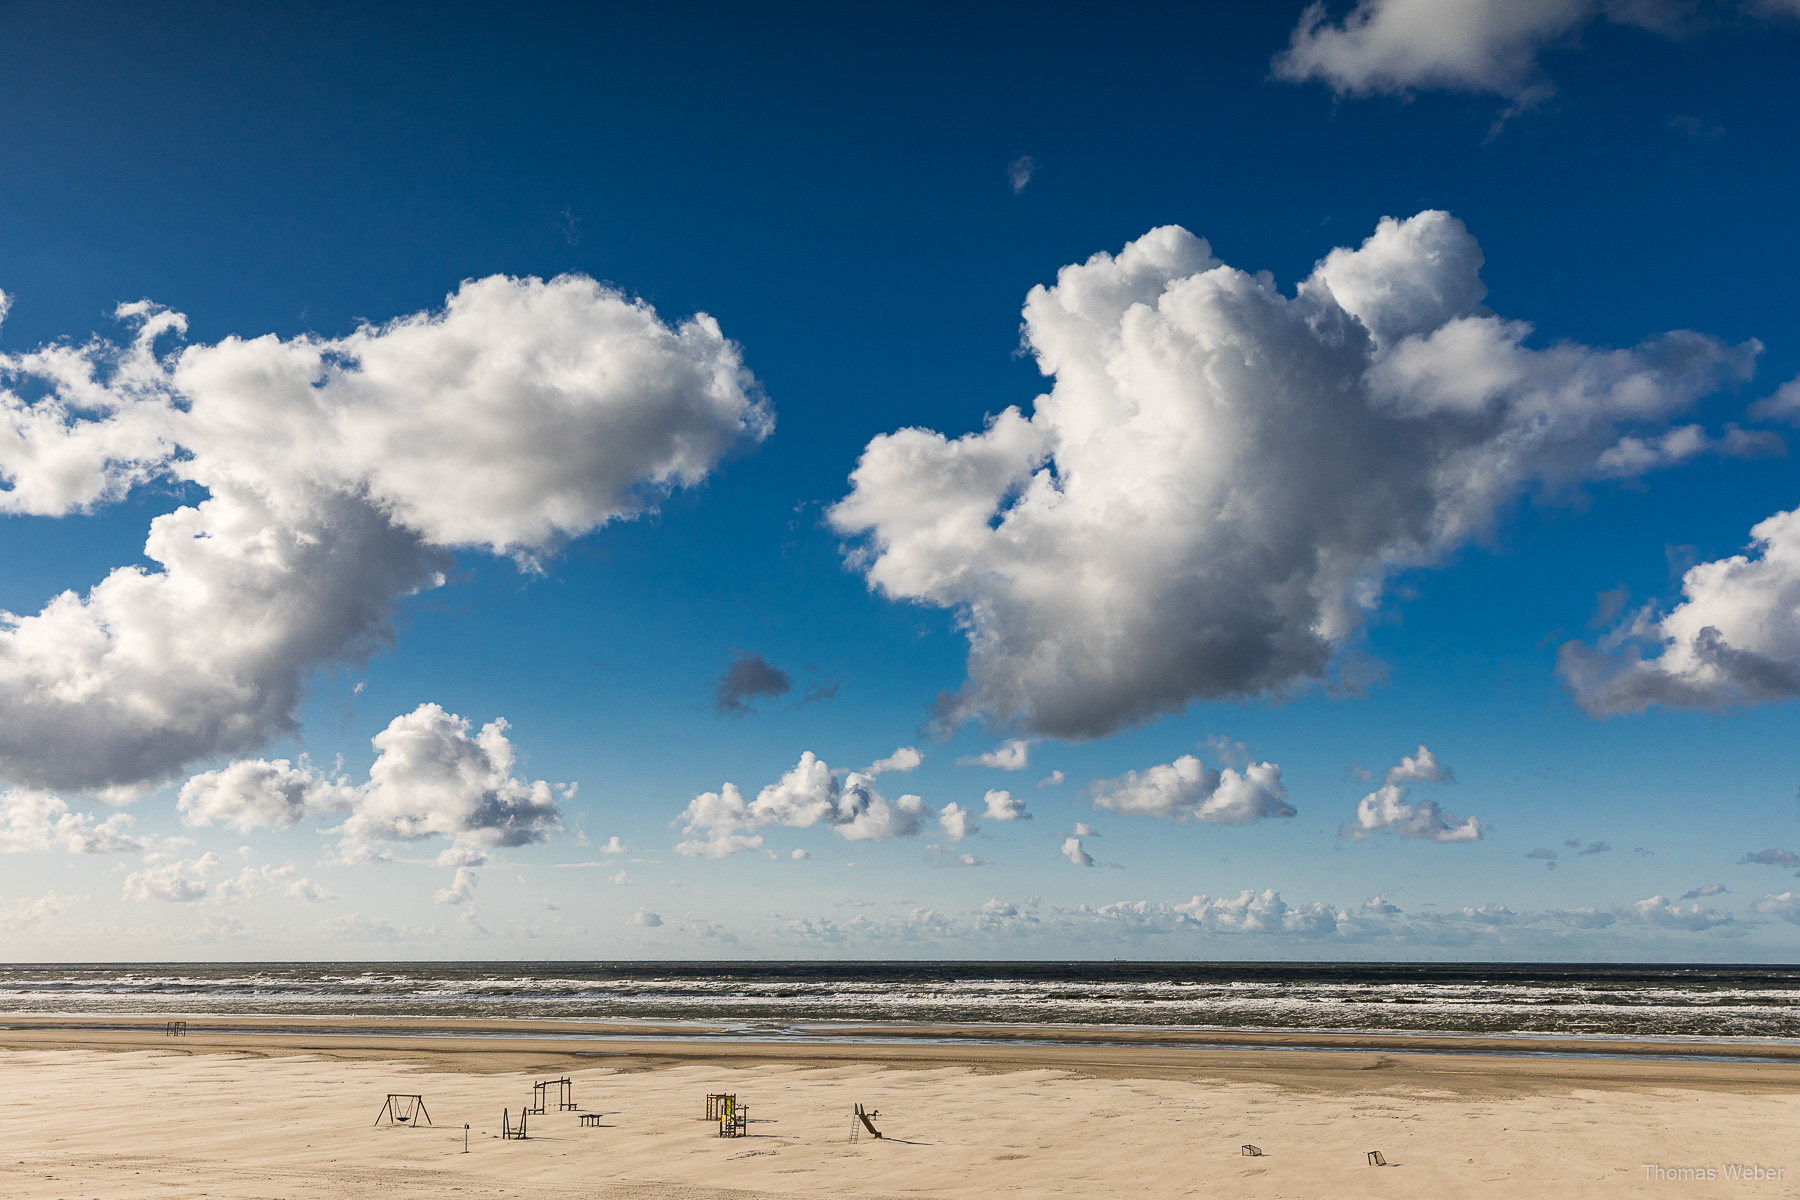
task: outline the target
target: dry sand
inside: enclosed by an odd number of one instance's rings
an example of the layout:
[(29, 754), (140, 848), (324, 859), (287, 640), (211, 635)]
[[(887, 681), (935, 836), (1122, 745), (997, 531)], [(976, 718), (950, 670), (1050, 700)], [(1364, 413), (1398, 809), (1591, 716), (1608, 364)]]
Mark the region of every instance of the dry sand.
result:
[[(524, 1040), (478, 1036), (494, 1024), (195, 1021), (187, 1039), (165, 1038), (161, 1019), (0, 1020), (0, 1198), (303, 1198), (524, 1197), (720, 1200), (730, 1197), (1394, 1197), (1668, 1195), (1800, 1196), (1800, 1064), (1417, 1053), (1430, 1039), (1356, 1039), (1383, 1049), (1286, 1050), (1130, 1044), (1055, 1044), (1058, 1031), (1030, 1031), (1041, 1045), (693, 1040), (569, 1041), (566, 1026), (534, 1022)], [(581, 1128), (572, 1112), (532, 1117), (528, 1141), (499, 1141), (500, 1111), (528, 1101), (533, 1080), (567, 1073), (582, 1111), (602, 1113), (600, 1128)], [(749, 1137), (721, 1140), (701, 1117), (706, 1093), (735, 1092), (750, 1109)], [(1780, 1179), (1646, 1180), (1645, 1164), (1705, 1170), (1741, 1162), (1784, 1171)], [(387, 1092), (423, 1093), (435, 1128), (372, 1126)], [(886, 1140), (849, 1142), (853, 1102), (879, 1109)], [(1367, 1167), (1368, 1149), (1381, 1149), (1392, 1166)], [(1242, 1142), (1261, 1146), (1264, 1157), (1241, 1157)]]

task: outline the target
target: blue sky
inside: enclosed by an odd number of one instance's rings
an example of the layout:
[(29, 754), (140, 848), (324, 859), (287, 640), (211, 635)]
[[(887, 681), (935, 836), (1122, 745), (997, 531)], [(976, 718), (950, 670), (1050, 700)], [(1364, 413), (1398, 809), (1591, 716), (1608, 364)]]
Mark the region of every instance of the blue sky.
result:
[[(1798, 505), (1791, 452), (1800, 362), (1790, 284), (1800, 140), (1790, 110), (1800, 19), (1789, 3), (1645, 4), (1629, 24), (1582, 0), (1365, 0), (1304, 18), (1301, 4), (764, 16), (374, 7), (0, 8), (0, 387), (7, 395), (0, 607), (30, 619), (67, 591), (84, 619), (8, 625), (0, 659), (0, 928), (14, 958), (1006, 957), (1792, 959), (1799, 929), (1795, 812), (1800, 532), (1751, 528)], [(144, 298), (186, 316), (133, 358), (134, 317), (113, 310)], [(145, 553), (150, 521), (167, 515), (198, 564)], [(144, 570), (149, 598), (88, 592), (127, 567)], [(1020, 770), (972, 762), (1013, 738), (1027, 744)], [(731, 664), (767, 693), (719, 705)], [(255, 554), (286, 537), (298, 550), (270, 575)], [(933, 702), (972, 681), (959, 717), (934, 719)], [(866, 771), (906, 746), (919, 765)]]

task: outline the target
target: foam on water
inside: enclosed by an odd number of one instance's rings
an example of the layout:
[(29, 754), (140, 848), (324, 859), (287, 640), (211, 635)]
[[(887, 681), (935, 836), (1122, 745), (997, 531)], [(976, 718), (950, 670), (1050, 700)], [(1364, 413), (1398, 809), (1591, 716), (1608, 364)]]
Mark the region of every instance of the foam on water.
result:
[(559, 963), (55, 965), (0, 966), (0, 1011), (33, 1013), (451, 1017), (778, 1024), (829, 1021), (1106, 1025), (1225, 1029), (1391, 1031), (1768, 1039), (1800, 1037), (1800, 970), (1768, 967), (1441, 964), (843, 963)]

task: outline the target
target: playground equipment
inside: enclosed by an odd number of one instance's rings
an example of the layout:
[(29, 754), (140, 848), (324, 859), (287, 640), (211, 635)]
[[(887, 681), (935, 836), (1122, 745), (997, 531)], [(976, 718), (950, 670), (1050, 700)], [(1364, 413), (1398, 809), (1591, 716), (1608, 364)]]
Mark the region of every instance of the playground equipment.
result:
[(580, 1126), (590, 1126), (599, 1127), (602, 1113), (584, 1113), (579, 1115), (578, 1120)]
[(735, 1103), (735, 1094), (708, 1094), (706, 1098), (706, 1114), (703, 1119), (707, 1121), (717, 1121), (728, 1104)]
[(397, 1094), (389, 1093), (374, 1123), (380, 1126), (385, 1115), (390, 1125), (397, 1123), (416, 1126), (433, 1124), (426, 1109), (422, 1094)]
[(734, 1095), (723, 1096), (717, 1115), (719, 1129), (718, 1137), (739, 1137), (747, 1135), (747, 1107), (739, 1103)]
[(880, 1116), (879, 1110), (865, 1110), (862, 1104), (856, 1103), (853, 1108), (853, 1120), (851, 1128), (850, 1143), (858, 1142), (860, 1133), (864, 1129), (876, 1139), (883, 1139), (883, 1133), (873, 1125), (873, 1118)]
[(510, 1122), (510, 1110), (503, 1110), (503, 1131), (501, 1135), (503, 1140), (521, 1140), (527, 1138), (526, 1125), (527, 1117), (526, 1112), (522, 1110), (520, 1119), (516, 1126)]
[(1367, 1159), (1368, 1165), (1378, 1167), (1388, 1165), (1381, 1151), (1377, 1150), (1372, 1150), (1367, 1153)]
[(1263, 1151), (1258, 1147), (1252, 1144), (1243, 1144), (1240, 1150), (1241, 1156), (1263, 1156)]
[(572, 1082), (567, 1076), (558, 1079), (535, 1082), (533, 1088), (534, 1093), (531, 1107), (521, 1111), (535, 1115), (544, 1115), (548, 1106), (549, 1089), (556, 1088), (557, 1100), (554, 1106), (556, 1111), (573, 1111), (579, 1107), (573, 1100)]
[(165, 1036), (176, 1037), (186, 1037), (188, 1030), (188, 1024), (186, 1020), (173, 1020), (166, 1023)]

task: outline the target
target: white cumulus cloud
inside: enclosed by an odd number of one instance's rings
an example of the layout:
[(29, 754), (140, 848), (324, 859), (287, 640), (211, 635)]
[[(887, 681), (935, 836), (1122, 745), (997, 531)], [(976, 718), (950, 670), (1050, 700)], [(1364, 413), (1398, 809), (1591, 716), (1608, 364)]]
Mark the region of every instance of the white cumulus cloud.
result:
[(1340, 828), (1340, 836), (1350, 840), (1362, 840), (1374, 833), (1390, 833), (1406, 839), (1422, 839), (1442, 843), (1452, 843), (1476, 840), (1483, 836), (1480, 820), (1473, 816), (1464, 819), (1445, 813), (1434, 800), (1426, 799), (1413, 804), (1406, 800), (1406, 789), (1389, 783), (1359, 800), (1354, 820)]
[(440, 585), (452, 549), (483, 549), (527, 561), (608, 522), (646, 512), (669, 489), (699, 483), (730, 448), (766, 437), (773, 419), (737, 348), (705, 314), (671, 326), (649, 308), (579, 275), (546, 280), (496, 277), (466, 282), (438, 312), (418, 313), (338, 338), (236, 338), (159, 353), (157, 346), (184, 333), (186, 319), (148, 304), (122, 305), (119, 315), (139, 328), (130, 345), (57, 343), (0, 360), (0, 511), (56, 516), (113, 503), (142, 481), (165, 479), (204, 490), (205, 498), (153, 519), (144, 552), (152, 566), (121, 566), (84, 593), (65, 591), (34, 615), (0, 614), (0, 775), (23, 784), (81, 790), (166, 781), (195, 759), (243, 752), (295, 727), (293, 715), (314, 670), (361, 662), (391, 639), (391, 613), (398, 598)]
[(1027, 766), (1029, 758), (1029, 742), (1024, 739), (1009, 739), (994, 749), (980, 754), (958, 759), (958, 765), (976, 765), (1010, 771), (1024, 770)]
[(991, 789), (984, 794), (984, 815), (986, 819), (1001, 822), (1006, 822), (1023, 819), (1031, 819), (1023, 800), (1002, 789)]
[(978, 830), (972, 810), (962, 807), (952, 802), (945, 805), (938, 814), (938, 822), (948, 841), (953, 844), (975, 834)]
[[(182, 788), (177, 805), (190, 826), (219, 822), (241, 830), (290, 825), (312, 815), (348, 810), (347, 819), (335, 829), (345, 861), (364, 861), (384, 855), (384, 843), (442, 837), (450, 843), (443, 856), (446, 865), (476, 866), (492, 849), (544, 842), (562, 833), (559, 798), (549, 782), (515, 779), (516, 752), (507, 735), (509, 723), (499, 718), (471, 734), (472, 722), (431, 702), (395, 719), (371, 740), (378, 753), (366, 782), (354, 786), (346, 778), (330, 779), (304, 762), (297, 768), (285, 760), (241, 760), (191, 778)], [(573, 794), (573, 785), (563, 786), (562, 798)]]
[(217, 855), (209, 852), (192, 861), (172, 860), (157, 862), (127, 876), (122, 887), (123, 898), (133, 901), (190, 902), (204, 899), (211, 890), (205, 878), (221, 861)]
[(1402, 757), (1399, 763), (1387, 772), (1385, 779), (1387, 784), (1405, 784), (1419, 782), (1453, 782), (1453, 773), (1425, 745), (1420, 745), (1415, 754)]
[(136, 852), (146, 849), (151, 842), (125, 832), (134, 820), (128, 813), (114, 813), (99, 821), (90, 813), (72, 812), (67, 802), (55, 794), (38, 789), (11, 789), (0, 793), (0, 853), (40, 853), (58, 849), (77, 854)]
[(1359, 248), (1332, 250), (1290, 297), (1271, 280), (1220, 263), (1206, 242), (1175, 226), (1153, 230), (1115, 254), (1098, 254), (1029, 293), (1023, 340), (1053, 384), (1029, 416), (1011, 407), (963, 438), (912, 427), (872, 439), (829, 518), (876, 591), (956, 610), (969, 636), (968, 683), (937, 703), (946, 727), (981, 716), (1039, 735), (1092, 738), (1181, 709), (1195, 699), (1268, 695), (1342, 678), (1343, 652), (1397, 569), (1432, 564), (1491, 529), (1500, 510), (1524, 493), (1559, 499), (1587, 480), (1624, 471), (1621, 439), (1658, 437), (1701, 397), (1750, 372), (1757, 350), (1678, 330), (1624, 350), (1533, 344), (1533, 327), (1483, 308), (1482, 251), (1459, 220), (1439, 211), (1384, 221)]
[(1163, 817), (1182, 823), (1201, 821), (1234, 824), (1294, 816), (1296, 810), (1288, 804), (1278, 765), (1265, 762), (1248, 763), (1243, 770), (1206, 768), (1194, 755), (1183, 755), (1173, 762), (1123, 774), (1091, 785), (1094, 806), (1125, 815)]
[(1074, 865), (1080, 867), (1093, 867), (1097, 865), (1095, 859), (1084, 850), (1082, 842), (1079, 838), (1071, 836), (1065, 839), (1060, 852), (1065, 857)]
[(762, 849), (763, 837), (748, 831), (769, 826), (804, 828), (823, 822), (848, 841), (883, 841), (917, 835), (928, 813), (921, 797), (909, 794), (890, 800), (875, 789), (872, 776), (852, 771), (840, 780), (825, 762), (808, 750), (791, 770), (747, 803), (737, 785), (726, 782), (719, 791), (699, 794), (677, 818), (684, 823), (684, 839), (675, 847), (678, 853), (692, 857), (723, 858), (739, 852)]
[(1800, 697), (1800, 509), (1774, 515), (1751, 528), (1753, 552), (1695, 565), (1683, 574), (1682, 601), (1660, 616), (1647, 607), (1595, 645), (1572, 641), (1560, 647), (1558, 671), (1584, 710), (1595, 716), (1640, 712), (1652, 706), (1707, 709), (1784, 700)]
[(918, 767), (923, 761), (923, 754), (914, 747), (899, 747), (892, 755), (875, 761), (864, 774), (874, 777), (887, 772), (909, 772)]

